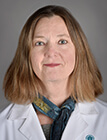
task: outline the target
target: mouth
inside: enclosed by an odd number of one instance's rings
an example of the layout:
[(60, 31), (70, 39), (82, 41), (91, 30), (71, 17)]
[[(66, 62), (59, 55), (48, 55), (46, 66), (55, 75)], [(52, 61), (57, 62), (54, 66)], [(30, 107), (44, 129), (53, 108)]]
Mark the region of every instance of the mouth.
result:
[(59, 63), (50, 63), (48, 64), (44, 64), (44, 66), (49, 67), (56, 67), (60, 65)]

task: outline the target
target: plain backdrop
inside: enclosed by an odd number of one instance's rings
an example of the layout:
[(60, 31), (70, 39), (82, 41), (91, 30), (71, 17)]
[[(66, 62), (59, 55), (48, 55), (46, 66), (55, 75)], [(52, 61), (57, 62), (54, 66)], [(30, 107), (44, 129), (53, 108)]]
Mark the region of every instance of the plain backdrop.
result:
[(18, 40), (20, 33), (21, 30), (28, 17), (36, 10), (41, 7), (47, 5), (58, 5), (63, 6), (70, 10), (73, 15), (77, 20), (80, 24), (82, 28), (85, 33), (87, 38), (90, 45), (90, 47), (98, 65), (102, 75), (103, 79), (104, 90), (104, 94), (99, 97), (102, 101), (107, 101), (107, 73), (106, 75), (107, 69), (107, 1), (105, 0), (1, 0), (0, 3), (0, 108), (1, 110), (9, 104), (9, 102), (5, 99), (4, 94), (2, 87), (3, 80), (5, 73), (11, 62), (15, 54), (15, 53), (17, 46)]

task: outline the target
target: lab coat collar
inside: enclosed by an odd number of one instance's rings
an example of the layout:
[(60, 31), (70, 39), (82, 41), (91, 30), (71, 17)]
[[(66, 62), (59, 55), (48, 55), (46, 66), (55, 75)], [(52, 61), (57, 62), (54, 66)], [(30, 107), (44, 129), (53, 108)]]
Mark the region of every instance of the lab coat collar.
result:
[[(27, 118), (29, 113), (30, 109), (34, 109), (33, 108), (31, 104), (25, 105), (20, 105), (14, 104), (9, 114), (8, 115), (8, 119), (12, 120), (24, 118)], [(92, 103), (88, 102), (79, 102), (81, 103), (77, 103), (75, 108), (79, 108), (80, 115), (81, 114), (87, 115), (90, 114), (98, 114), (98, 110), (95, 105), (95, 102), (90, 102)]]
[(14, 104), (13, 105), (8, 115), (7, 119), (12, 120), (22, 119), (26, 119), (30, 110), (31, 105), (30, 104), (26, 105), (22, 105)]
[(94, 114), (98, 114), (99, 112), (97, 108), (96, 107), (95, 102), (89, 102), (83, 101), (85, 102), (81, 102), (77, 104), (78, 107), (80, 111), (80, 114), (83, 114), (85, 115), (92, 114), (90, 115)]
[[(40, 124), (38, 119), (37, 115), (34, 110), (32, 104), (26, 105), (19, 105), (15, 104), (11, 110), (8, 117), (9, 120), (23, 119), (24, 120), (22, 124), (19, 127), (19, 131), (29, 140), (29, 139), (32, 140), (38, 138), (36, 139), (42, 140), (46, 140), (44, 135)], [(69, 119), (66, 127), (62, 136), (61, 140), (66, 140), (64, 139), (68, 138), (68, 140), (72, 138), (72, 140), (73, 140), (79, 137), (81, 133), (83, 133), (89, 125), (87, 121), (84, 118), (84, 116), (92, 117), (94, 115), (98, 116), (98, 108), (96, 107), (94, 102), (89, 103), (85, 102), (81, 103), (77, 103), (75, 107), (75, 109)], [(69, 136), (69, 138), (67, 137)]]

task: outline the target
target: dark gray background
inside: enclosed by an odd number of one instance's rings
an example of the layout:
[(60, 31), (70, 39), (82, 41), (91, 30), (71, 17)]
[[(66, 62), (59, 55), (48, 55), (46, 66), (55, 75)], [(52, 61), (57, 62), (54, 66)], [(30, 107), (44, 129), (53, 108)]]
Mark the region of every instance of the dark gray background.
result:
[(65, 7), (69, 9), (74, 16), (79, 22), (82, 28), (86, 35), (92, 51), (96, 60), (103, 77), (104, 92), (105, 93), (98, 98), (102, 99), (103, 101), (107, 101), (107, 73), (106, 75), (107, 69), (107, 59), (106, 61), (107, 55), (107, 5), (107, 1), (105, 0), (1, 0), (0, 3), (0, 109), (4, 108), (5, 107), (10, 103), (5, 99), (3, 90), (2, 89), (2, 84), (5, 73), (8, 67), (14, 56), (17, 46), (19, 35), (22, 28), (27, 19), (34, 11), (43, 6), (51, 4), (60, 5)]

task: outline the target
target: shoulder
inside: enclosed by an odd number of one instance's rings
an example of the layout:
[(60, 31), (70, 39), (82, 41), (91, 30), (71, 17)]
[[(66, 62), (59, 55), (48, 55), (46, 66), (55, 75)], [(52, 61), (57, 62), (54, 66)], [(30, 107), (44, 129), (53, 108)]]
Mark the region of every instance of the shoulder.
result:
[(4, 109), (0, 112), (0, 118), (5, 117), (3, 116), (8, 116), (8, 115), (11, 111), (14, 105), (15, 104), (10, 103), (12, 104), (10, 104)]
[(98, 104), (103, 107), (107, 108), (107, 102), (105, 102), (99, 99), (96, 99), (95, 103)]
[(0, 119), (4, 118), (7, 119), (14, 119), (18, 118), (16, 119), (24, 117), (26, 118), (29, 113), (29, 111), (33, 109), (32, 105), (31, 104), (25, 105), (23, 105), (15, 104), (12, 103), (8, 105), (0, 114)]
[(96, 108), (99, 112), (105, 112), (107, 115), (107, 102), (101, 101), (103, 100), (96, 99), (96, 102), (95, 100), (94, 104)]
[(100, 115), (100, 117), (105, 118), (106, 120), (107, 116), (107, 102), (105, 102), (101, 100), (97, 99), (95, 103), (94, 101), (94, 104)]
[(77, 113), (81, 115), (84, 119), (85, 120), (87, 121), (85, 122), (92, 124), (93, 128), (95, 126), (96, 128), (96, 123), (97, 121), (97, 126), (103, 126), (101, 127), (107, 129), (107, 120), (106, 122), (107, 118), (107, 103), (98, 99), (95, 100), (97, 101), (91, 102), (84, 102), (78, 103), (76, 109), (77, 107)]

